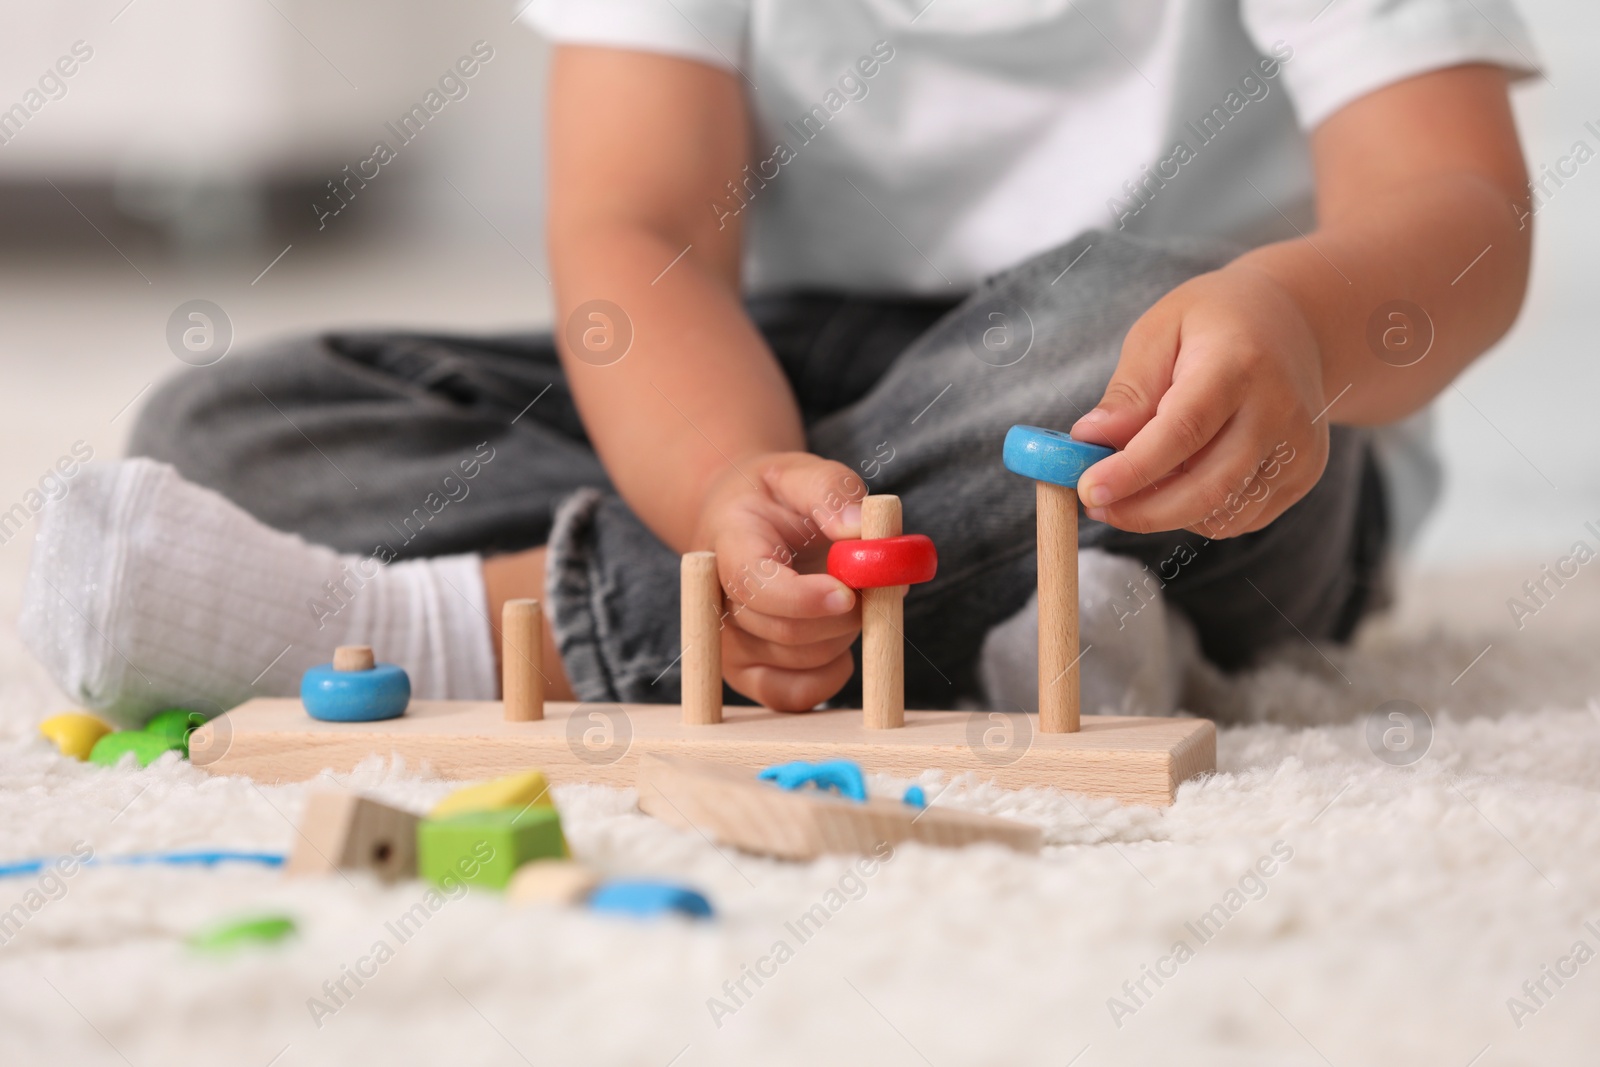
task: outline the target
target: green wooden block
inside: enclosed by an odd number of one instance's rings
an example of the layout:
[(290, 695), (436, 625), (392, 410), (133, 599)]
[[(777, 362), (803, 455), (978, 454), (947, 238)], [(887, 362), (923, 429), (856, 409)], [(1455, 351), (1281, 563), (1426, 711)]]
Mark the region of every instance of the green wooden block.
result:
[(106, 735), (96, 742), (90, 754), (89, 761), (99, 766), (111, 767), (116, 765), (124, 754), (132, 752), (141, 766), (147, 766), (168, 751), (185, 752), (184, 739), (159, 736), (141, 731), (118, 731)]
[(206, 716), (200, 713), (178, 708), (173, 708), (159, 712), (148, 721), (143, 728), (143, 732), (155, 736), (180, 741), (185, 758), (188, 758), (188, 736), (207, 721)]
[(519, 866), (537, 858), (565, 858), (569, 856), (556, 809), (540, 805), (517, 810), (505, 809), (471, 812), (445, 818), (424, 820), (418, 827), (418, 870), (422, 877), (444, 887), (463, 884), (503, 889)]

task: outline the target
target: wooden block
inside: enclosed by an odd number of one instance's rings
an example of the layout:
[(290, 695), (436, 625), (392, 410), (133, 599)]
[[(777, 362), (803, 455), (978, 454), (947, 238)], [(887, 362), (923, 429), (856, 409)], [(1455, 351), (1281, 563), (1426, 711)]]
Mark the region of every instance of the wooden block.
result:
[(721, 614), (722, 596), (715, 552), (698, 551), (684, 554), (681, 561), (680, 584), (682, 711), (684, 725), (716, 724), (722, 722)]
[(524, 864), (517, 869), (507, 887), (507, 898), (510, 903), (522, 905), (544, 903), (570, 905), (582, 902), (602, 882), (599, 873), (575, 861), (558, 859), (541, 859)]
[(557, 811), (550, 806), (531, 806), (520, 810), (508, 809), (469, 812), (445, 818), (424, 820), (417, 829), (417, 860), (419, 873), (428, 880), (445, 887), (454, 882), (503, 890), (519, 866), (539, 858), (568, 858), (568, 853)]
[(352, 793), (320, 790), (309, 796), (286, 868), (290, 877), (327, 875), (339, 871), (369, 871), (388, 883), (417, 876), (416, 837), (419, 820), (415, 815)]
[(371, 646), (363, 645), (339, 646), (335, 649), (332, 665), (335, 670), (348, 672), (372, 670), (375, 666), (375, 656)]
[[(899, 728), (905, 725), (903, 607), (906, 586), (894, 586), (859, 590), (862, 608), (862, 670), (864, 723), (869, 729)], [(898, 496), (878, 494), (865, 497), (862, 504), (862, 536), (863, 540), (899, 536), (902, 532), (901, 502)]]
[(517, 774), (505, 776), (454, 791), (438, 802), (429, 813), (429, 818), (441, 818), (473, 811), (508, 809), (515, 810), (537, 804), (553, 806), (546, 776), (539, 770), (530, 770)]
[[(793, 715), (752, 707), (729, 706), (717, 731), (682, 725), (679, 705), (646, 705), (547, 703), (544, 721), (506, 724), (500, 702), (415, 701), (402, 718), (374, 722), (340, 723), (312, 721), (294, 699), (260, 699), (249, 702), (202, 726), (191, 738), (191, 762), (213, 774), (243, 774), (262, 782), (305, 781), (328, 769), (343, 774), (371, 755), (403, 757), (410, 765), (449, 779), (481, 780), (540, 766), (552, 783), (589, 782), (633, 786), (640, 754), (658, 752), (720, 761), (756, 769), (793, 760), (852, 759), (866, 770), (911, 778), (930, 768), (953, 774), (970, 771), (1005, 788), (1044, 786), (1149, 805), (1170, 805), (1179, 782), (1215, 770), (1215, 727), (1209, 720), (1085, 715), (1078, 734), (1042, 734), (1033, 715), (1004, 716), (986, 712), (907, 711), (903, 730), (866, 729), (859, 710), (841, 708)], [(600, 722), (610, 723), (608, 748), (585, 745), (586, 733), (603, 734)]]
[(1070, 733), (1080, 730), (1078, 591), (1078, 498), (1076, 489), (1041, 481), (1037, 483), (1038, 627), (1039, 700), (1040, 729), (1045, 733)]
[(1043, 837), (1039, 828), (1024, 823), (935, 805), (924, 809), (908, 805), (898, 798), (869, 797), (864, 803), (813, 790), (792, 791), (758, 780), (751, 771), (718, 763), (660, 754), (645, 754), (640, 760), (638, 778), (639, 806), (643, 811), (677, 827), (702, 832), (714, 840), (760, 854), (805, 861), (826, 853), (871, 853), (885, 842), (894, 845), (910, 840), (937, 846), (956, 847), (979, 842), (995, 842), (1026, 853), (1038, 852)]
[(542, 672), (543, 632), (543, 619), (539, 600), (524, 598), (506, 600), (502, 612), (502, 689), (506, 721), (528, 722), (541, 720), (544, 716), (545, 679)]

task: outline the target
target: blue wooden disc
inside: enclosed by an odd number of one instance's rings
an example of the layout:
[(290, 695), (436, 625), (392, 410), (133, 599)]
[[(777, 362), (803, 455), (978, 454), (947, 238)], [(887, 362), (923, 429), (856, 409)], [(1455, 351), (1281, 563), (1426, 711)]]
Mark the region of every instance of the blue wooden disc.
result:
[(366, 722), (390, 719), (401, 716), (409, 704), (411, 689), (409, 678), (403, 669), (393, 664), (379, 663), (367, 671), (338, 671), (330, 664), (315, 666), (302, 675), (301, 698), (307, 713), (314, 719), (335, 722)]
[(1065, 432), (1033, 426), (1016, 425), (1009, 430), (1004, 440), (1003, 463), (1008, 470), (1035, 480), (1075, 488), (1082, 474), (1095, 463), (1114, 454), (1116, 450), (1074, 440)]

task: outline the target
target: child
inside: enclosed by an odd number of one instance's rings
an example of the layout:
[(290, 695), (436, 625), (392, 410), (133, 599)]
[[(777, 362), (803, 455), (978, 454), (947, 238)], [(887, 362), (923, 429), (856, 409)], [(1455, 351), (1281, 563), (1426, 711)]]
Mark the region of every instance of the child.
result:
[[(1241, 4), (1035, 0), (535, 0), (526, 16), (556, 42), (550, 88), (549, 245), (557, 315), (551, 335), (487, 339), (340, 334), (302, 340), (175, 377), (151, 399), (132, 439), (136, 459), (88, 474), (42, 523), (22, 627), (36, 652), (79, 700), (134, 718), (171, 703), (222, 709), (252, 695), (293, 692), (298, 675), (340, 643), (367, 642), (410, 669), (418, 696), (488, 698), (497, 691), (492, 621), (508, 597), (538, 596), (549, 615), (551, 698), (676, 700), (678, 553), (714, 548), (728, 599), (723, 666), (731, 689), (779, 710), (849, 699), (859, 615), (853, 593), (818, 568), (829, 540), (857, 536), (863, 492), (899, 493), (907, 530), (930, 534), (942, 555), (938, 578), (909, 592), (905, 614), (908, 701), (929, 707), (977, 697), (984, 637), (1028, 608), (1035, 577), (1032, 485), (999, 466), (1000, 441), (1012, 423), (1051, 425), (1120, 450), (1082, 478), (1086, 587), (1132, 586), (1087, 606), (1086, 630), (1163, 634), (1125, 621), (1152, 601), (1186, 616), (1213, 662), (1237, 668), (1279, 641), (1344, 639), (1371, 606), (1384, 555), (1432, 489), (1397, 481), (1369, 430), (1416, 414), (1514, 321), (1530, 258), (1526, 176), (1507, 99), (1508, 79), (1531, 72), (1531, 45), (1508, 0), (1242, 0)], [(1084, 656), (1085, 676), (1141, 659), (1126, 649)]]

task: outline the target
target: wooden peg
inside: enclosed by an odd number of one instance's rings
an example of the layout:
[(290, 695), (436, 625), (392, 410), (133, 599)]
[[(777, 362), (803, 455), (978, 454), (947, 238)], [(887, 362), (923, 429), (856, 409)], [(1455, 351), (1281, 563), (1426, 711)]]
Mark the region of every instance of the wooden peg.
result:
[(1078, 495), (1076, 489), (1039, 480), (1037, 487), (1038, 637), (1040, 731), (1047, 733), (1076, 733), (1080, 728), (1078, 581)]
[(545, 681), (542, 673), (543, 621), (540, 603), (537, 599), (520, 598), (506, 601), (502, 613), (502, 685), (505, 720), (511, 722), (538, 721), (544, 719), (544, 699)]
[[(863, 722), (868, 729), (900, 728), (904, 726), (904, 662), (903, 607), (906, 585), (859, 590), (862, 608), (862, 635)], [(862, 540), (900, 536), (902, 531), (901, 502), (899, 496), (882, 494), (865, 496), (862, 505)]]
[(344, 672), (371, 670), (375, 667), (375, 656), (371, 646), (362, 645), (338, 646), (335, 650), (332, 663), (334, 670)]
[(358, 870), (370, 871), (385, 883), (417, 876), (416, 847), (418, 818), (410, 813), (352, 793), (319, 790), (308, 798), (285, 871), (288, 876), (311, 876)]
[(715, 552), (695, 551), (682, 555), (680, 576), (681, 656), (681, 687), (682, 721), (685, 725), (707, 725), (721, 723), (723, 718), (720, 621), (722, 596)]

